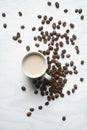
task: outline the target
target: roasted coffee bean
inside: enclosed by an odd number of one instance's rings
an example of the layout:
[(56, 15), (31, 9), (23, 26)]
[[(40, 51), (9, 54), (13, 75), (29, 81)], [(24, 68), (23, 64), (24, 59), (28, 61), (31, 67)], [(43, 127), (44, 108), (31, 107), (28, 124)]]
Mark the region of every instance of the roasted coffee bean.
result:
[(80, 10), (77, 9), (75, 9), (75, 13), (76, 13)]
[(84, 78), (81, 77), (80, 80), (82, 83), (84, 80)]
[(33, 26), (32, 31), (35, 31), (36, 29), (36, 27), (34, 27)]
[(51, 2), (49, 0), (47, 3), (48, 6), (51, 6)]
[(30, 51), (30, 46), (26, 46), (26, 50), (29, 51)]
[(75, 89), (72, 89), (72, 93), (75, 93)]
[(55, 7), (58, 8), (59, 8), (59, 3), (57, 2), (55, 2)]
[(35, 40), (33, 41), (37, 41), (37, 37), (35, 35), (33, 39)]
[(38, 109), (41, 110), (42, 110), (43, 107), (42, 106), (38, 106)]
[(7, 28), (7, 24), (5, 22), (3, 25), (3, 28), (7, 29), (5, 28)]
[(49, 50), (53, 50), (53, 47), (51, 46), (49, 46)]
[(22, 40), (20, 39), (18, 39), (18, 43), (22, 43)]
[(71, 67), (75, 64), (74, 63), (73, 61), (70, 61), (70, 65)]
[(72, 23), (70, 23), (70, 27), (73, 29), (74, 28), (74, 24)]
[(50, 20), (46, 20), (46, 24), (50, 24)]
[(63, 99), (64, 95), (63, 93), (62, 93), (60, 93), (60, 97), (62, 97)]
[(40, 19), (42, 18), (42, 15), (38, 15), (37, 18)]
[(60, 29), (60, 26), (59, 25), (55, 26), (58, 28), (56, 29)]
[(66, 22), (64, 22), (62, 24), (64, 28), (66, 26)]
[(49, 102), (45, 102), (46, 107), (48, 104), (49, 106)]
[(66, 33), (69, 33), (71, 31), (68, 29), (67, 28)]
[(70, 58), (71, 55), (70, 54), (66, 54), (66, 58)]
[(80, 15), (82, 13), (82, 9), (79, 9), (78, 12)]
[(84, 19), (84, 15), (81, 15), (80, 18), (82, 21)]
[(45, 20), (42, 20), (41, 23), (44, 24), (45, 24)]
[(59, 19), (58, 24), (61, 25), (62, 23), (61, 19), (60, 21)]
[(31, 112), (27, 112), (26, 114), (29, 118), (31, 116)]
[(68, 11), (68, 9), (64, 9), (64, 13), (67, 13)]
[(64, 115), (62, 118), (62, 121), (66, 121), (66, 117)]
[(57, 94), (55, 94), (55, 98), (58, 98), (60, 96)]
[(76, 70), (74, 70), (74, 74), (78, 74), (78, 71)]
[(38, 47), (40, 46), (39, 43), (35, 43), (35, 46)]
[(30, 111), (33, 112), (34, 110), (34, 108), (30, 108)]
[(21, 29), (24, 29), (26, 27), (23, 25), (21, 25)]
[(47, 15), (44, 15), (43, 18), (43, 20), (47, 20)]
[(77, 89), (77, 84), (74, 84), (73, 88), (74, 86), (74, 89)]
[(46, 51), (46, 55), (49, 55), (50, 54), (50, 50), (48, 48)]
[(18, 12), (19, 16), (22, 16), (22, 12), (20, 11)]
[(38, 91), (36, 90), (33, 92), (36, 94), (38, 94)]
[(77, 68), (74, 64), (73, 69), (73, 70), (77, 70), (75, 69)]
[(52, 16), (50, 18), (49, 16), (50, 23), (53, 19), (53, 17)]
[(81, 62), (81, 65), (84, 65), (84, 60), (81, 60), (80, 64)]
[(70, 95), (71, 94), (69, 90), (67, 90), (67, 95)]
[(77, 38), (78, 37), (74, 34), (73, 33), (72, 37), (75, 41)]
[(6, 13), (2, 13), (2, 17), (6, 17)]
[(75, 42), (71, 42), (71, 45), (75, 45)]
[(38, 29), (38, 31), (42, 31), (43, 30), (43, 26), (40, 26)]
[(59, 43), (60, 47), (63, 47), (63, 42), (61, 40)]
[(26, 90), (25, 86), (22, 86), (21, 89), (22, 91), (26, 91)]
[(53, 23), (52, 26), (53, 29), (56, 29), (56, 23)]

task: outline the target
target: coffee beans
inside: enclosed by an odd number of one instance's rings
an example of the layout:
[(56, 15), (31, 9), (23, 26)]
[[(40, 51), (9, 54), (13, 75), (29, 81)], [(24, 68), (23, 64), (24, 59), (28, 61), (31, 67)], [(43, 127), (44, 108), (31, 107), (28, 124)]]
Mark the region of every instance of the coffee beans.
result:
[(68, 9), (64, 9), (64, 13), (67, 13), (68, 11)]
[(37, 16), (39, 20), (40, 19), (42, 18), (42, 15), (39, 15)]
[(6, 17), (6, 13), (2, 13), (2, 17)]
[(55, 7), (58, 8), (59, 8), (59, 3), (57, 2), (55, 2)]
[(22, 16), (22, 12), (20, 11), (18, 12), (19, 16)]
[(26, 113), (27, 117), (30, 117), (32, 113), (30, 112), (28, 112)]
[(18, 39), (18, 43), (20, 43), (21, 45), (22, 41), (21, 39), (20, 39)]
[(35, 31), (36, 29), (36, 27), (34, 27), (33, 26), (32, 31)]
[(45, 102), (46, 107), (48, 104), (49, 106), (49, 102)]
[(81, 60), (80, 64), (81, 62), (81, 65), (84, 65), (84, 60)]
[(26, 27), (23, 25), (21, 25), (21, 29), (24, 29)]
[(62, 118), (62, 121), (66, 121), (66, 117), (64, 115)]
[(7, 24), (5, 22), (3, 25), (3, 28), (7, 29), (5, 28), (7, 28)]
[(38, 47), (40, 46), (39, 43), (35, 43), (35, 46)]
[(41, 110), (42, 110), (43, 107), (42, 106), (38, 106), (38, 109)]
[(73, 29), (74, 28), (74, 24), (72, 23), (70, 23), (70, 27)]
[(70, 92), (71, 91), (67, 90), (67, 95), (70, 95)]
[(51, 2), (49, 1), (47, 2), (48, 6), (51, 6)]
[(30, 111), (33, 112), (34, 110), (34, 108), (30, 108)]
[(26, 91), (26, 90), (25, 86), (22, 86), (21, 89), (22, 91)]
[(81, 77), (80, 80), (82, 83), (84, 80), (84, 78)]
[(30, 51), (30, 46), (26, 46), (26, 50), (29, 51)]
[(84, 19), (84, 15), (81, 15), (80, 18), (82, 21)]

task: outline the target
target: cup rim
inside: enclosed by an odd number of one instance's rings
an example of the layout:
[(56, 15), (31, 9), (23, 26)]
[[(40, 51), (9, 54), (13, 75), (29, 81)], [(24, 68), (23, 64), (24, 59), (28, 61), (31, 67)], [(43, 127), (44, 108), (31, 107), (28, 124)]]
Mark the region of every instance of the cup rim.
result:
[[(44, 75), (47, 69), (47, 60), (43, 54), (39, 52), (33, 51), (31, 52), (30, 52), (23, 57), (22, 62), (22, 68), (23, 72), (27, 77), (32, 78), (38, 78)], [(26, 72), (25, 71), (23, 67), (23, 65), (25, 58), (33, 54), (36, 54), (44, 58), (45, 62), (45, 67), (43, 71), (41, 71), (43, 72), (38, 75), (33, 75), (33, 76), (29, 74)]]

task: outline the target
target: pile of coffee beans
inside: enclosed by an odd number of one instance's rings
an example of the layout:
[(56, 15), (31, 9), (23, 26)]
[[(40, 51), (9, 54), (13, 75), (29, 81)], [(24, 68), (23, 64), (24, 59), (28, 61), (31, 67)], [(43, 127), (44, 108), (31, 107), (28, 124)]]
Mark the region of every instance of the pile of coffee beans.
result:
[[(64, 98), (65, 94), (63, 93), (63, 89), (64, 87), (67, 83), (68, 79), (68, 75), (77, 75), (78, 73), (77, 67), (74, 61), (70, 60), (70, 62), (66, 62), (63, 66), (61, 61), (60, 63), (60, 59), (72, 58), (71, 57), (71, 55), (64, 47), (65, 44), (69, 46), (70, 45), (74, 46), (76, 54), (80, 54), (80, 51), (79, 46), (76, 45), (76, 42), (77, 38), (76, 34), (72, 34), (72, 36), (69, 35), (70, 30), (74, 29), (75, 27), (74, 23), (67, 23), (66, 21), (62, 21), (61, 19), (55, 22), (53, 22), (54, 16), (47, 17), (49, 16), (45, 15), (42, 15), (40, 14), (36, 17), (41, 21), (41, 25), (38, 27), (34, 27), (33, 26), (32, 31), (34, 31), (38, 30), (38, 35), (36, 35), (33, 37), (35, 44), (36, 47), (38, 48), (43, 44), (47, 46), (47, 49), (43, 50), (44, 49), (38, 49), (38, 52), (42, 53), (47, 59), (48, 67), (46, 71), (46, 72), (51, 78), (50, 80), (45, 78), (44, 76), (33, 80), (33, 84), (35, 85), (36, 89), (33, 93), (38, 94), (38, 91), (40, 91), (41, 96), (46, 96), (47, 98), (46, 102), (43, 104), (46, 106), (48, 106), (50, 102), (60, 97), (60, 98)], [(71, 90), (67, 90), (66, 93), (68, 96), (72, 94), (77, 90), (78, 86), (77, 84), (74, 84)], [(45, 24), (47, 24), (53, 30), (51, 31), (47, 30), (46, 32), (45, 28)], [(60, 28), (61, 30), (61, 25), (64, 29), (66, 26), (66, 29), (64, 33), (59, 33)], [(82, 9), (75, 9), (75, 13), (79, 13), (80, 14), (82, 13)], [(60, 6), (58, 2), (55, 2), (55, 7), (58, 8)], [(48, 1), (46, 5), (51, 6), (52, 4), (52, 2)], [(63, 116), (61, 121), (65, 121), (67, 117)], [(84, 65), (84, 60), (81, 60), (80, 64), (83, 65)], [(64, 13), (68, 13), (68, 9), (64, 9)], [(39, 111), (40, 110), (44, 107), (41, 106), (38, 106)], [(80, 81), (83, 82), (84, 80), (83, 76), (82, 78), (81, 76)], [(72, 70), (70, 68), (71, 66)], [(68, 29), (67, 27), (68, 25)], [(64, 41), (65, 39), (65, 43)]]

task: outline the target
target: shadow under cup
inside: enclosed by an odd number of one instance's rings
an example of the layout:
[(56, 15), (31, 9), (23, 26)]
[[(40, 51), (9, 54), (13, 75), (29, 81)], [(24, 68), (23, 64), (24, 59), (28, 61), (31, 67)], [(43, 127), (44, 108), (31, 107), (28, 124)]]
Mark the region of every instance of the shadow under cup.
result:
[(47, 61), (43, 54), (42, 54), (38, 52), (31, 52), (26, 55), (24, 57), (22, 61), (22, 67), (24, 74), (30, 78), (38, 78), (44, 75), (47, 69)]

